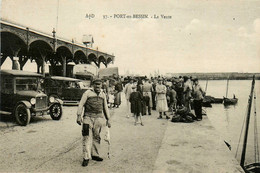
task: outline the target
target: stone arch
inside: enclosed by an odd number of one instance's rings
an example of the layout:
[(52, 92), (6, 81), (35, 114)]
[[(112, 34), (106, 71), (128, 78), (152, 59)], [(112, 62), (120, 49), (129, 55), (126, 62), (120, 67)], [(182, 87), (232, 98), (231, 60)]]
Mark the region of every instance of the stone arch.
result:
[(102, 62), (106, 67), (106, 61), (105, 57), (101, 55), (102, 56), (99, 56), (98, 61), (99, 67)]
[(58, 47), (56, 51), (57, 59), (62, 60), (62, 58), (65, 58), (66, 56), (66, 60), (69, 61), (73, 58), (73, 55), (69, 48), (65, 46), (62, 46)]
[(32, 41), (29, 47), (29, 51), (28, 54), (31, 60), (35, 60), (37, 64), (37, 72), (39, 73), (41, 68), (42, 73), (46, 72), (45, 71), (43, 68), (44, 65), (45, 67), (45, 62), (49, 61), (51, 58), (53, 53), (53, 49), (52, 48), (46, 41), (42, 40), (35, 40), (33, 43)]
[(92, 53), (88, 55), (88, 58), (89, 62), (94, 62), (98, 67), (98, 61), (97, 56), (93, 53)]
[(51, 45), (46, 42), (42, 40), (37, 40), (33, 42), (29, 45), (29, 55), (33, 58), (40, 57), (52, 54), (53, 53), (53, 49), (52, 49)]
[(26, 44), (23, 39), (19, 36), (11, 32), (3, 31), (1, 33), (1, 52), (3, 55), (10, 56), (17, 56), (20, 49), (28, 47), (26, 45)]
[(67, 62), (65, 63), (70, 62), (71, 62), (72, 58), (73, 60), (73, 55), (69, 48), (65, 46), (61, 46), (57, 48), (55, 56), (55, 60), (56, 62), (60, 62), (62, 65), (63, 60), (64, 60)]
[(79, 63), (84, 64), (88, 64), (89, 62), (87, 58), (87, 57), (83, 51), (79, 50), (77, 50), (74, 54), (74, 60), (75, 64), (81, 64)]
[(113, 61), (112, 57), (108, 57), (106, 63), (108, 64), (112, 62), (113, 62)]
[[(10, 58), (13, 62), (13, 57), (17, 57), (20, 51), (23, 50), (27, 50), (27, 46), (24, 40), (18, 35), (12, 32), (6, 31), (2, 31), (1, 34), (1, 59), (0, 63), (1, 67), (2, 65), (5, 61), (7, 57), (11, 57)], [(27, 53), (23, 54), (26, 55), (26, 54)]]
[[(68, 61), (69, 62), (73, 62), (73, 55), (69, 48), (65, 46), (59, 46), (56, 51), (55, 56), (54, 54), (54, 59), (51, 63), (52, 72), (53, 71), (55, 71), (56, 74), (64, 76), (71, 76), (71, 69), (67, 70)], [(56, 73), (56, 72), (60, 72), (58, 73), (60, 74)], [(56, 63), (53, 63), (54, 62)]]
[(44, 39), (41, 37), (30, 37), (29, 35), (29, 43), (28, 41), (29, 45), (31, 45), (36, 42), (42, 42), (40, 43), (48, 44), (51, 49), (53, 50), (53, 46), (48, 40)]

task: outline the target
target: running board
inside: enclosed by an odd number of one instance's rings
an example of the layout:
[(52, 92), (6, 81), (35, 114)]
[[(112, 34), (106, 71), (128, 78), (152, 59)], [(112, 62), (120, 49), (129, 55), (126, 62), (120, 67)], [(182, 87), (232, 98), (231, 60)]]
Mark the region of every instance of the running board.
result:
[(12, 113), (11, 112), (1, 111), (0, 110), (0, 114), (7, 115), (11, 115)]
[(63, 100), (63, 105), (66, 106), (78, 106), (79, 102), (80, 101), (73, 101)]

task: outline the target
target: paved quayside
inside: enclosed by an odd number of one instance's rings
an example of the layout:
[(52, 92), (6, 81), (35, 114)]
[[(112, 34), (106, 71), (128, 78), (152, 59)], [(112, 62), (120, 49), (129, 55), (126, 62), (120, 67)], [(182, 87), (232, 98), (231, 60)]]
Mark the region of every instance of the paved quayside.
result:
[[(110, 159), (107, 157), (108, 147), (107, 143), (102, 139), (100, 154), (104, 158), (103, 162), (90, 161), (89, 165), (86, 168), (81, 166), (82, 159), (81, 128), (76, 122), (76, 115), (77, 107), (63, 107), (64, 115), (60, 121), (53, 121), (50, 116), (38, 117), (33, 118), (31, 123), (25, 127), (17, 126), (14, 119), (8, 116), (1, 116), (0, 125), (0, 139), (1, 143), (0, 154), (0, 172), (91, 172), (95, 173), (118, 172), (148, 173), (152, 172), (159, 173), (169, 172), (178, 173), (227, 173), (243, 172), (237, 161), (228, 149), (223, 140), (212, 125), (206, 115), (202, 121), (196, 121), (193, 123), (173, 123), (164, 119), (157, 119), (158, 112), (153, 111), (151, 116), (143, 116), (144, 126), (138, 125), (134, 127), (134, 117), (126, 118), (126, 103), (123, 96), (123, 102), (120, 108), (110, 110), (112, 115)], [(104, 137), (104, 131), (102, 131), (102, 138)]]
[(155, 173), (160, 172), (189, 173), (237, 173), (244, 172), (240, 166), (238, 162), (234, 157), (231, 152), (220, 137), (215, 128), (211, 124), (208, 118), (204, 116), (202, 121), (187, 124), (183, 123), (173, 123), (169, 122), (162, 142), (162, 145), (159, 151), (155, 164), (153, 172)]

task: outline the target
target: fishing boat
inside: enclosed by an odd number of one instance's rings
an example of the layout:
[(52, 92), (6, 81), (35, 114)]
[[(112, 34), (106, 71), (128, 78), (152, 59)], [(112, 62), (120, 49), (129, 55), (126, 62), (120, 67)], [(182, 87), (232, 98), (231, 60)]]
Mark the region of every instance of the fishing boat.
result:
[(228, 97), (228, 92), (229, 78), (228, 78), (227, 82), (226, 97), (223, 97), (223, 101), (224, 105), (235, 105), (238, 101), (238, 97), (237, 99), (235, 95), (233, 95), (233, 98), (228, 98), (227, 95)]
[(223, 98), (216, 98), (212, 96), (208, 95), (207, 94), (204, 98), (205, 101), (213, 104), (218, 103), (223, 103)]
[[(203, 107), (212, 107), (211, 103), (211, 99), (209, 97), (205, 96), (203, 99), (202, 104)], [(207, 78), (205, 90), (205, 95), (206, 95), (208, 83), (208, 79)]]
[(203, 99), (202, 106), (205, 107), (212, 107), (212, 105), (210, 104), (215, 103), (222, 103), (223, 101), (223, 99), (221, 98), (216, 98), (209, 95), (206, 95), (208, 83), (208, 79), (206, 82), (205, 93), (205, 95)]
[(223, 98), (214, 98), (212, 102), (210, 103), (213, 103), (218, 104), (218, 103), (222, 104), (223, 102)]
[[(259, 173), (260, 171), (259, 153), (258, 136), (257, 129), (257, 125), (256, 106), (256, 102), (255, 100), (256, 98), (254, 90), (255, 82), (255, 76), (253, 76), (253, 79), (250, 94), (248, 101), (247, 113), (245, 127), (244, 139), (242, 151), (240, 163), (240, 165), (244, 170), (247, 173)], [(248, 130), (249, 129), (250, 117), (252, 103), (253, 97), (254, 99), (254, 114), (255, 112), (254, 121), (254, 141), (255, 155), (255, 159), (254, 163), (252, 163), (245, 165), (245, 158), (247, 146)]]
[(235, 98), (228, 98), (224, 97), (223, 100), (224, 105), (233, 105), (237, 103), (238, 101), (238, 99), (234, 97)]
[(202, 102), (202, 106), (205, 107), (212, 107), (211, 102), (204, 100)]

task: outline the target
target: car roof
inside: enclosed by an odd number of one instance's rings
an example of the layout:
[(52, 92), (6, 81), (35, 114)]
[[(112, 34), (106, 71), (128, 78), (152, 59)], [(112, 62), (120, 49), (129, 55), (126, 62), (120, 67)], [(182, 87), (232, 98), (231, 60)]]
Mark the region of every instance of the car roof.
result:
[(41, 74), (34, 72), (25, 71), (19, 70), (0, 70), (0, 75), (4, 75), (17, 76), (33, 76), (42, 77), (42, 74)]
[(83, 80), (68, 77), (56, 76), (48, 76), (50, 77), (46, 77), (47, 80), (49, 78), (55, 80), (70, 81), (81, 81)]

